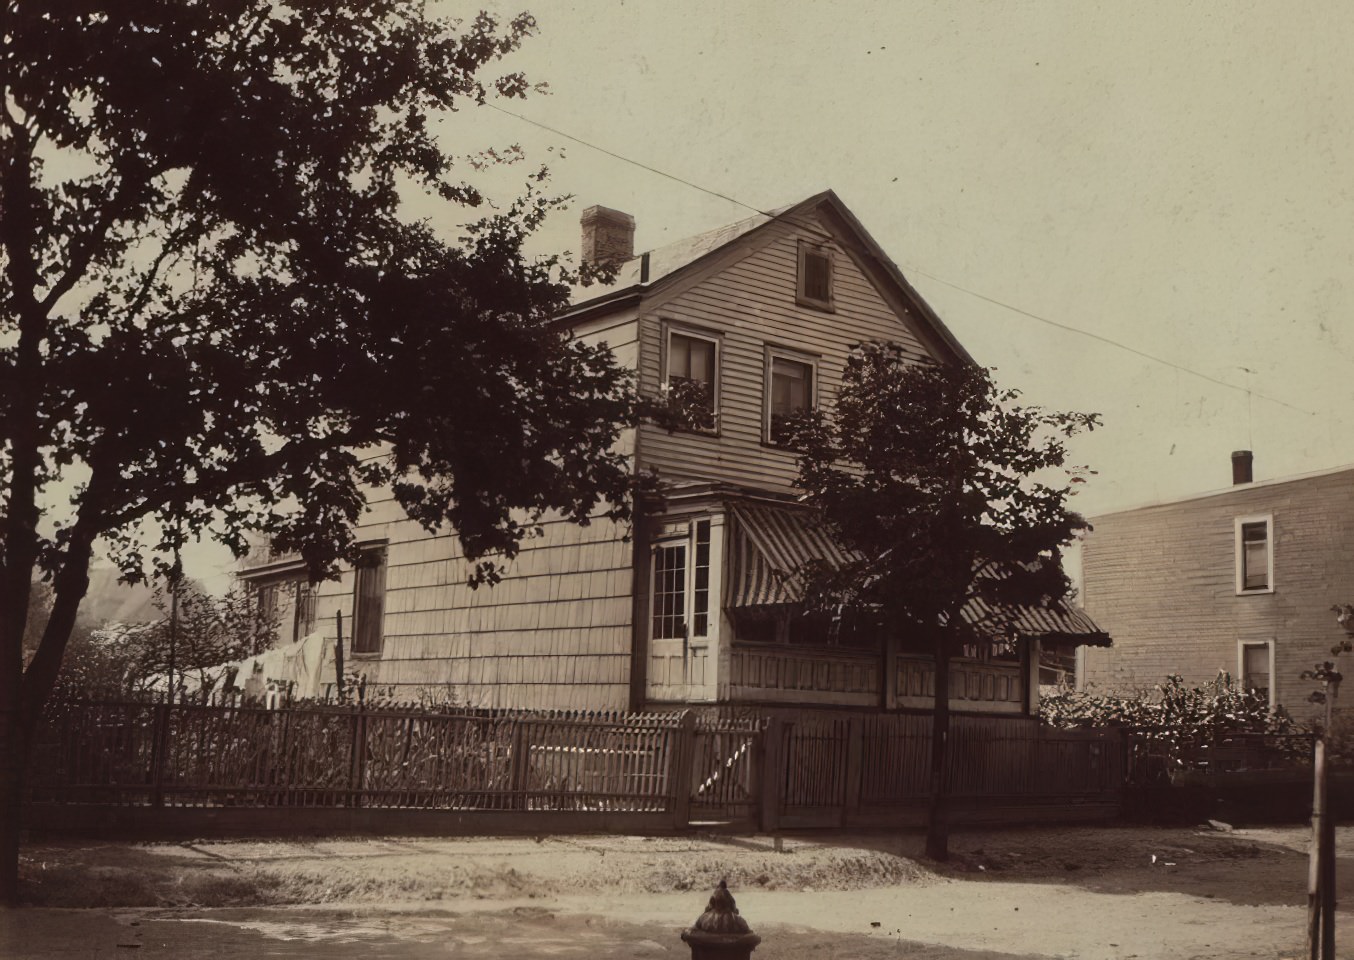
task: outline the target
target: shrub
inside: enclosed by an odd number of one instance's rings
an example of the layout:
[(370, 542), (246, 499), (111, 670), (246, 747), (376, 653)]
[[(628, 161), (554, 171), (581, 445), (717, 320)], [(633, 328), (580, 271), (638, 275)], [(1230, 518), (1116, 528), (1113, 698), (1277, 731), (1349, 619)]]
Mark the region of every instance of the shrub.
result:
[(1252, 691), (1243, 690), (1224, 672), (1210, 682), (1189, 688), (1180, 675), (1169, 675), (1163, 683), (1132, 695), (1065, 690), (1040, 699), (1040, 718), (1046, 724), (1061, 728), (1120, 726), (1132, 728), (1173, 756), (1183, 744), (1209, 742), (1236, 732), (1282, 734), (1303, 732), (1281, 708), (1271, 712), (1266, 698)]

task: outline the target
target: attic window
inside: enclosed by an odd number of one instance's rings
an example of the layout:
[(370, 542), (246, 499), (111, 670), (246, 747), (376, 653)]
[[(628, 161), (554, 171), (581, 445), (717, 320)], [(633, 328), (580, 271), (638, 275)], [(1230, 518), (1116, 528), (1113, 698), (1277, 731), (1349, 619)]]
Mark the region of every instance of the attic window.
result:
[(828, 310), (833, 310), (833, 257), (830, 249), (802, 241), (799, 246), (797, 300), (800, 304)]

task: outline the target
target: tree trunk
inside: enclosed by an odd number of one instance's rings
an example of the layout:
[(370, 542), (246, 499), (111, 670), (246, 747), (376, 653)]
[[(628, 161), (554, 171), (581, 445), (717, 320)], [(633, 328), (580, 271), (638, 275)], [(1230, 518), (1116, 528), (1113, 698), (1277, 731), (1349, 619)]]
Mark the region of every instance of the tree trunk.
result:
[(26, 671), (22, 662), (22, 639), (28, 611), (26, 602), (18, 614), (8, 611), (0, 630), (5, 663), (0, 664), (0, 907), (17, 904), (23, 785), (31, 740), (42, 709), (55, 683), (66, 644), (73, 629), (79, 605), (87, 590), (91, 547), (87, 537), (77, 536), (69, 547), (63, 567), (56, 576), (54, 601), (42, 639)]
[(927, 836), (925, 848), (926, 856), (937, 861), (948, 860), (949, 820), (949, 797), (945, 780), (950, 722), (949, 689), (950, 646), (948, 629), (938, 629), (935, 648), (933, 716), (931, 750), (931, 782)]
[(26, 764), (28, 740), (16, 709), (0, 711), (0, 907), (13, 906), (18, 902), (18, 871), (21, 828), (20, 821), (24, 768)]

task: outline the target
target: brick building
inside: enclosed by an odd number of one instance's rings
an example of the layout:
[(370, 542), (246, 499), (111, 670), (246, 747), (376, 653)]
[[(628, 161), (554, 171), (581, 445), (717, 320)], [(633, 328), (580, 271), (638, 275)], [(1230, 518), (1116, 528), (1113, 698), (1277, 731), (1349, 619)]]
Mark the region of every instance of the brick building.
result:
[(1130, 691), (1149, 687), (1177, 672), (1190, 684), (1214, 679), (1221, 670), (1298, 716), (1313, 710), (1306, 698), (1314, 686), (1299, 675), (1330, 656), (1330, 646), (1344, 637), (1331, 611), (1332, 604), (1354, 601), (1354, 466), (1294, 477), (1253, 482), (1250, 451), (1233, 454), (1233, 485), (1226, 489), (1092, 518), (1093, 529), (1083, 547), (1083, 603), (1088, 613), (1115, 638), (1113, 648), (1081, 648), (1078, 682), (1104, 690)]

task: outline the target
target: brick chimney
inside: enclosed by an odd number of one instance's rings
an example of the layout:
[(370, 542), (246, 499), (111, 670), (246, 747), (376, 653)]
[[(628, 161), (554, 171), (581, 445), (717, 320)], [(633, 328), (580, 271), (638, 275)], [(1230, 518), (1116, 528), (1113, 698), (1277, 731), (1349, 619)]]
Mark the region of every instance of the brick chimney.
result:
[(1253, 479), (1253, 452), (1248, 450), (1236, 451), (1231, 454), (1233, 484), (1238, 485), (1251, 483)]
[(581, 216), (582, 244), (582, 261), (589, 263), (618, 265), (633, 258), (635, 222), (633, 217), (626, 213), (601, 206), (592, 206), (584, 210)]

